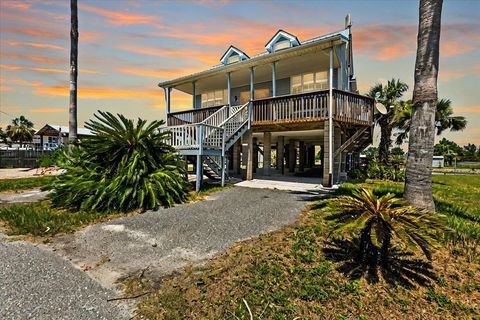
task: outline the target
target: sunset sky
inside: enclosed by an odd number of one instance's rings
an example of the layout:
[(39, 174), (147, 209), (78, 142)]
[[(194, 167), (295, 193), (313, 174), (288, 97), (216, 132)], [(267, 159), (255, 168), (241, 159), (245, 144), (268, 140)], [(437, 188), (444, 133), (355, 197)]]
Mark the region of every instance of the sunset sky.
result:
[[(79, 0), (79, 126), (90, 118), (97, 109), (153, 120), (166, 117), (163, 90), (157, 86), (158, 82), (205, 69), (217, 63), (231, 43), (251, 56), (264, 50), (264, 45), (279, 28), (298, 36), (300, 41), (342, 29), (345, 15), (351, 13), (353, 25), (355, 67), (360, 91), (364, 93), (377, 82), (383, 82), (393, 77), (402, 79), (413, 88), (413, 79), (418, 19), (418, 1), (297, 1), (293, 2), (245, 1), (208, 1), (186, 2), (115, 0), (93, 1)], [(0, 0), (0, 126), (4, 127), (14, 117), (25, 115), (39, 128), (48, 123), (68, 125), (70, 6), (67, 0), (20, 1)], [(480, 1), (445, 0), (443, 9), (439, 85), (439, 98), (451, 98), (456, 113), (467, 117), (469, 123), (465, 131), (458, 133), (445, 133), (446, 137), (460, 144), (472, 142), (480, 146)], [(191, 98), (174, 90), (172, 107), (175, 111), (189, 106)], [(405, 98), (412, 97), (410, 90)]]

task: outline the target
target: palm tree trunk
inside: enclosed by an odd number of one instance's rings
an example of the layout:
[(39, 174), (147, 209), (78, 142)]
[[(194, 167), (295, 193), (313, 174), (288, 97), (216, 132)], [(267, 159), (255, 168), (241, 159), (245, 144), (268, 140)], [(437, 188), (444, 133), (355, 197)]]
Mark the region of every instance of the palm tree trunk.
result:
[(77, 0), (71, 0), (71, 27), (70, 38), (71, 42), (70, 59), (70, 93), (69, 116), (69, 142), (71, 143), (77, 141), (77, 87), (78, 69), (77, 65), (78, 55), (78, 25), (77, 4)]
[(413, 94), (413, 113), (411, 129), (409, 137), (409, 148), (407, 160), (404, 197), (411, 205), (432, 210), (435, 209), (433, 200), (431, 174), (434, 142), (435, 136), (435, 118), (437, 99), (437, 82), (439, 59), (439, 47), (441, 24), (442, 0), (420, 0), (419, 23), (416, 64), (415, 69), (415, 82)]
[(389, 161), (389, 149), (391, 145), (392, 126), (390, 125), (389, 120), (387, 115), (382, 115), (382, 119), (379, 120), (379, 122), (381, 130), (381, 137), (379, 147), (379, 162), (385, 165), (388, 165)]

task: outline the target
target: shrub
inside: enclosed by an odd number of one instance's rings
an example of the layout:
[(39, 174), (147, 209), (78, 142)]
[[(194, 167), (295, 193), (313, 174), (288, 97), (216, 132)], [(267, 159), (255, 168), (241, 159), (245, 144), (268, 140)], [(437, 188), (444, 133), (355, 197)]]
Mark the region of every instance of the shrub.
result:
[(359, 260), (371, 259), (374, 265), (379, 254), (382, 263), (387, 263), (392, 242), (396, 239), (406, 250), (413, 251), (421, 250), (427, 258), (431, 260), (431, 248), (437, 246), (436, 234), (440, 231), (446, 231), (443, 221), (443, 216), (421, 209), (406, 205), (403, 199), (396, 198), (394, 194), (389, 193), (380, 197), (373, 194), (372, 190), (362, 189), (353, 191), (353, 196), (341, 196), (328, 202), (327, 208), (330, 213), (327, 218), (335, 221), (334, 229), (338, 232), (350, 234), (360, 231)]
[(102, 212), (125, 212), (137, 209), (155, 209), (161, 206), (169, 206), (186, 200), (187, 184), (184, 180), (185, 172), (185, 165), (181, 158), (172, 147), (165, 143), (168, 133), (159, 131), (159, 127), (163, 125), (164, 121), (154, 121), (148, 124), (145, 120), (138, 119), (136, 123), (120, 115), (115, 116), (107, 112), (100, 112), (94, 119), (86, 123), (86, 127), (95, 134), (80, 141), (70, 154), (64, 153), (64, 158), (61, 165), (67, 172), (58, 177), (51, 187), (53, 191), (50, 197), (54, 206), (77, 210), (92, 210)]
[(65, 147), (61, 147), (56, 149), (51, 153), (47, 154), (46, 154), (40, 157), (39, 162), (39, 166), (41, 167), (45, 167), (60, 166), (63, 161), (65, 152)]

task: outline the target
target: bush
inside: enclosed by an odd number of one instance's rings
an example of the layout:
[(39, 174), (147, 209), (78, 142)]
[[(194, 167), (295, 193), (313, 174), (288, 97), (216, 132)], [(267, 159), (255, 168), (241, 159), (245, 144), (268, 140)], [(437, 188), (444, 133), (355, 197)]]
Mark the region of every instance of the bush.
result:
[(51, 153), (47, 154), (46, 154), (40, 157), (39, 162), (39, 166), (41, 167), (45, 167), (60, 166), (63, 161), (65, 152), (64, 152), (66, 148), (65, 147), (61, 147), (56, 149)]
[(54, 206), (77, 210), (105, 212), (125, 212), (137, 209), (156, 209), (161, 206), (169, 206), (186, 200), (188, 184), (184, 181), (185, 171), (185, 165), (181, 158), (172, 147), (165, 143), (168, 133), (159, 131), (159, 127), (163, 125), (164, 121), (154, 121), (148, 124), (145, 120), (138, 119), (136, 123), (120, 115), (115, 116), (107, 112), (99, 112), (95, 119), (86, 123), (86, 127), (95, 134), (80, 141), (70, 154), (64, 151), (61, 166), (66, 172), (58, 177), (50, 188), (54, 191), (50, 196)]
[(421, 250), (427, 258), (431, 260), (431, 248), (437, 245), (436, 234), (447, 231), (444, 222), (444, 217), (426, 210), (408, 206), (402, 198), (396, 198), (394, 194), (389, 193), (380, 197), (375, 196), (372, 190), (363, 188), (353, 192), (353, 196), (340, 196), (328, 202), (326, 211), (330, 213), (326, 218), (335, 222), (334, 230), (351, 235), (360, 230), (359, 239), (359, 260), (372, 260), (371, 263), (376, 264), (376, 259), (379, 254), (382, 263), (387, 263), (392, 243), (395, 240), (407, 250), (412, 251)]

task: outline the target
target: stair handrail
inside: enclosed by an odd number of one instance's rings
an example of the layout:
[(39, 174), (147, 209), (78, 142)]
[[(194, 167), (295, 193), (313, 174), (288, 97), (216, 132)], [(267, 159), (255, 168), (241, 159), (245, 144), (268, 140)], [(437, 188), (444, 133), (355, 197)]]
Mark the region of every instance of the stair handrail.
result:
[(218, 126), (219, 128), (220, 124), (224, 121), (224, 119), (228, 118), (228, 113), (230, 107), (227, 105), (221, 108), (212, 114), (208, 117), (204, 119), (201, 123), (209, 125)]

